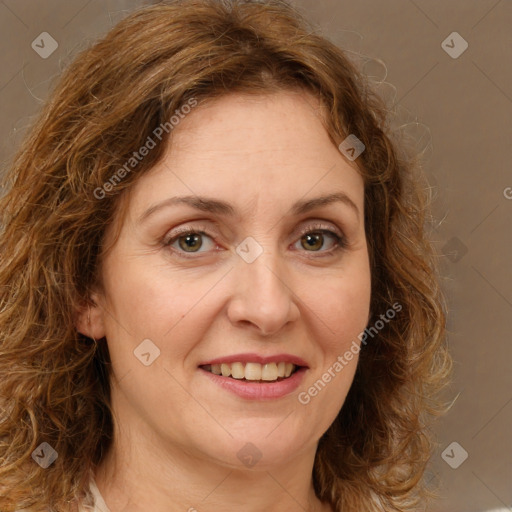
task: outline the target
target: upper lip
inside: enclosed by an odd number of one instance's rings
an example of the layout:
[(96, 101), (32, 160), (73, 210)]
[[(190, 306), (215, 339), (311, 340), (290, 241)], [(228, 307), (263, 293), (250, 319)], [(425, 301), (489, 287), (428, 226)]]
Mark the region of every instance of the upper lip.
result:
[(199, 366), (225, 363), (228, 364), (237, 362), (246, 363), (253, 362), (262, 364), (284, 362), (292, 363), (297, 366), (308, 367), (308, 364), (300, 357), (290, 354), (283, 353), (279, 354), (264, 356), (253, 353), (244, 353), (242, 354), (238, 354), (220, 357), (202, 362)]

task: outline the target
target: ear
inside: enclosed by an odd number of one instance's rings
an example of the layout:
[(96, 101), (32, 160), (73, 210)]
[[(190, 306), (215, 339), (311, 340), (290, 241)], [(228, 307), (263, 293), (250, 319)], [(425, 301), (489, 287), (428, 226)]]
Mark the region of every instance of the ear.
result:
[(98, 294), (94, 293), (88, 302), (84, 302), (80, 307), (76, 314), (75, 321), (75, 326), (78, 332), (90, 338), (97, 340), (101, 339), (106, 336), (104, 321), (104, 311), (99, 305)]

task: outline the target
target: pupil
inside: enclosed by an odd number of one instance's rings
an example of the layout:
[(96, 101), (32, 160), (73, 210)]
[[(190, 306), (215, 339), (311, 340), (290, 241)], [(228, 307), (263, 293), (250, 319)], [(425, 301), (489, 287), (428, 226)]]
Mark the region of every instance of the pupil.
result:
[[(201, 247), (202, 243), (200, 237), (200, 235), (196, 234), (192, 234), (194, 235), (187, 235), (184, 237), (180, 238), (180, 245), (182, 249), (186, 250), (186, 251), (190, 249), (198, 249)], [(195, 245), (199, 242), (197, 246)]]
[[(309, 248), (318, 249), (322, 247), (323, 243), (323, 238), (322, 234), (309, 234), (304, 237)], [(302, 245), (306, 248), (304, 244)]]

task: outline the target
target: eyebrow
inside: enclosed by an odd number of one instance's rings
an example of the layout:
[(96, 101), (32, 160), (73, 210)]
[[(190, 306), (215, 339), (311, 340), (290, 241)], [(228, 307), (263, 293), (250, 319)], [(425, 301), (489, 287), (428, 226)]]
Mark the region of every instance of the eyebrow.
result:
[[(226, 202), (206, 197), (194, 196), (180, 196), (167, 199), (148, 208), (139, 218), (138, 222), (141, 223), (158, 211), (167, 207), (184, 204), (200, 211), (227, 216), (235, 216), (237, 212), (232, 205)], [(350, 207), (356, 214), (359, 219), (359, 210), (353, 200), (344, 192), (339, 192), (310, 199), (298, 200), (292, 207), (290, 212), (294, 215), (301, 215), (320, 207), (340, 202)]]

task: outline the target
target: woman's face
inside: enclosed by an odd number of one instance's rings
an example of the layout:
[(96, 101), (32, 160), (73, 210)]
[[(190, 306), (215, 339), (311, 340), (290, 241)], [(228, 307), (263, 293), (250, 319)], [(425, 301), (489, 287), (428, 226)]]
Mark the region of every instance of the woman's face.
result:
[[(263, 467), (291, 461), (300, 454), (314, 453), (317, 441), (337, 416), (352, 382), (357, 362), (357, 355), (339, 369), (339, 358), (353, 346), (369, 320), (370, 272), (364, 225), (364, 186), (354, 164), (347, 161), (330, 140), (319, 118), (319, 103), (306, 93), (283, 92), (267, 96), (229, 95), (194, 110), (174, 128), (172, 146), (161, 163), (137, 181), (131, 191), (119, 238), (102, 263), (103, 291), (96, 294), (92, 330), (96, 337), (106, 336), (113, 366), (112, 402), (119, 429), (138, 439), (139, 447), (157, 452), (185, 453), (202, 460), (233, 466), (257, 464)], [(277, 377), (288, 369), (285, 362), (302, 367), (288, 378)], [(238, 377), (218, 375), (219, 369)]]

